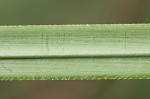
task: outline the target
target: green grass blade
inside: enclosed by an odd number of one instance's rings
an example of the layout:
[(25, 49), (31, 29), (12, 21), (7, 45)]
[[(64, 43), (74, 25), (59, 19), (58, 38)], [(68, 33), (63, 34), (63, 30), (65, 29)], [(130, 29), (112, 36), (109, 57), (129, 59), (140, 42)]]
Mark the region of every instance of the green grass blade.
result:
[(85, 79), (89, 80), (104, 79), (150, 79), (150, 24), (124, 24), (126, 25), (117, 24), (115, 25), (60, 25), (28, 26), (0, 26), (0, 80), (45, 80), (80, 80)]

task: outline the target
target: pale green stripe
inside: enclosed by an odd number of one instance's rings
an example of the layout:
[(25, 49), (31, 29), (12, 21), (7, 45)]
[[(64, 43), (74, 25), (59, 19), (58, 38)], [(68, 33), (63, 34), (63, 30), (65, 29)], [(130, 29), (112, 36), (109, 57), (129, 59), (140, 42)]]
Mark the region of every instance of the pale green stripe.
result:
[(57, 26), (58, 25), (51, 26), (53, 25), (46, 26), (48, 25), (42, 26), (1, 26), (0, 29), (0, 57), (15, 57), (24, 56), (22, 57), (29, 56), (70, 56), (70, 55), (74, 56), (79, 55), (85, 56), (92, 55), (96, 56), (123, 55), (145, 55), (150, 54), (150, 25), (148, 24), (141, 24), (123, 25), (120, 24), (116, 25), (65, 25)]
[(117, 58), (113, 57), (114, 58), (109, 57), (111, 58), (59, 58), (39, 59), (1, 59), (0, 62), (0, 79), (3, 80), (11, 80), (15, 79), (20, 80), (33, 80), (37, 79), (42, 80), (46, 79), (46, 80), (50, 79), (59, 80), (69, 80), (92, 79), (142, 79), (149, 79), (150, 77), (150, 58), (148, 57), (121, 57)]

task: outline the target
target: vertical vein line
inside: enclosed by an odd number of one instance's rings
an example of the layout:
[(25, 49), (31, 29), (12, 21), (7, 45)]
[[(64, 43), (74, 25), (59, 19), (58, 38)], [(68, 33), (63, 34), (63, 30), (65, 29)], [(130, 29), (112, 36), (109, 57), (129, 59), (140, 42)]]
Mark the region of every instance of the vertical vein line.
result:
[(125, 34), (125, 50), (127, 50), (127, 44), (126, 46), (127, 41), (127, 37), (126, 30), (124, 36)]
[(58, 44), (59, 34), (57, 32), (57, 41), (56, 42), (57, 46), (56, 44), (57, 48), (57, 52), (58, 50)]
[(43, 32), (41, 35), (41, 48), (43, 52), (43, 44), (44, 43), (43, 39), (44, 41), (43, 36)]
[(47, 33), (46, 38), (46, 48), (48, 52), (49, 50), (49, 38)]

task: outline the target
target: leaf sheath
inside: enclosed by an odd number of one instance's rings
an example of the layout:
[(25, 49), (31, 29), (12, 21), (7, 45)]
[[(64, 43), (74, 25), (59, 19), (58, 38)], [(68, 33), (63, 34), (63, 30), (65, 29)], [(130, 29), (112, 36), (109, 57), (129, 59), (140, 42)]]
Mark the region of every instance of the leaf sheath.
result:
[(150, 79), (150, 24), (123, 24), (125, 25), (117, 24), (105, 24), (103, 25), (56, 25), (22, 26), (0, 26), (0, 79), (3, 80), (84, 80), (113, 79)]

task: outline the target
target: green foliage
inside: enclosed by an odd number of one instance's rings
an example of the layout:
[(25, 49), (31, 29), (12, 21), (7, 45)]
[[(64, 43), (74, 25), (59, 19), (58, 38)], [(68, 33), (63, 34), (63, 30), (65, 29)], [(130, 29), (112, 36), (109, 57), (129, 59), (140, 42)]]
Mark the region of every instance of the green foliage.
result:
[(113, 25), (103, 24), (105, 25), (54, 25), (32, 26), (1, 26), (0, 29), (0, 79), (3, 80), (84, 80), (114, 79), (150, 79), (150, 24), (127, 24), (123, 25), (119, 24)]

